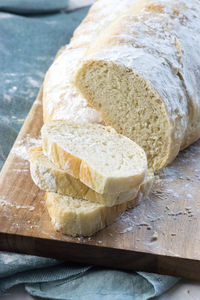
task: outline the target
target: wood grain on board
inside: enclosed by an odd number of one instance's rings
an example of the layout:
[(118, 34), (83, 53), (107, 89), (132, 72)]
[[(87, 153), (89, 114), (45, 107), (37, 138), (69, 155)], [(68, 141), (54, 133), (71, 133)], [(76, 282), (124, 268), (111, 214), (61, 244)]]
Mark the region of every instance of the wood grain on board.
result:
[(31, 179), (29, 171), (29, 163), (27, 159), (27, 149), (39, 143), (40, 131), (42, 124), (42, 92), (40, 92), (25, 122), (0, 174), (0, 250), (31, 254), (71, 261), (130, 270), (140, 270), (174, 275), (192, 279), (200, 280), (200, 167), (200, 140), (180, 154), (172, 164), (161, 172), (157, 178), (151, 195), (140, 203), (137, 207), (127, 212), (113, 224), (90, 238), (74, 238), (63, 235), (55, 231), (50, 222), (43, 198), (44, 193), (37, 188)]

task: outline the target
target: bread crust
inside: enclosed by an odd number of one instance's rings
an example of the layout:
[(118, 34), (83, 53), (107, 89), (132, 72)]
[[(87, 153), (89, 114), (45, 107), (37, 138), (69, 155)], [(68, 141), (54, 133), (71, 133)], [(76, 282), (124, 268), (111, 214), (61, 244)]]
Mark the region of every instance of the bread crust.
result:
[[(78, 200), (67, 196), (64, 196), (54, 193), (47, 192), (45, 196), (46, 204), (47, 209), (53, 225), (56, 230), (64, 234), (75, 236), (90, 236), (109, 225), (111, 223), (125, 212), (127, 208), (131, 208), (137, 205), (138, 201), (138, 197), (131, 201), (127, 202), (111, 207), (106, 207), (102, 205), (98, 204), (91, 206), (91, 208), (84, 209), (78, 209), (75, 207), (69, 207), (67, 204), (63, 206), (60, 202), (66, 197), (71, 203)], [(80, 200), (83, 204), (87, 200)]]
[[(52, 128), (55, 129), (56, 121), (48, 124), (44, 125), (41, 131), (42, 135), (43, 151), (44, 153), (57, 167), (62, 169), (69, 173), (72, 176), (78, 179), (90, 188), (101, 194), (111, 194), (123, 192), (127, 191), (134, 188), (138, 188), (143, 181), (147, 170), (147, 162), (145, 153), (142, 148), (141, 148), (130, 140), (128, 141), (136, 147), (137, 147), (138, 158), (142, 164), (139, 168), (138, 173), (133, 169), (132, 175), (112, 177), (98, 171), (92, 167), (89, 163), (78, 157), (68, 152), (67, 149), (63, 149), (51, 136)], [(82, 128), (92, 127), (94, 129), (99, 127), (109, 132), (112, 131), (112, 128), (106, 126), (85, 124), (85, 125), (77, 124), (74, 126), (86, 126)], [(62, 126), (70, 127), (72, 123), (61, 122), (59, 121), (56, 126), (57, 126), (56, 130), (59, 130)], [(116, 134), (116, 139), (118, 139), (121, 135)], [(58, 136), (55, 133), (54, 131), (54, 136)], [(122, 137), (126, 140), (128, 138)]]
[(72, 83), (73, 73), (75, 72), (84, 56), (91, 42), (97, 37), (99, 32), (120, 14), (128, 9), (132, 4), (134, 0), (98, 0), (93, 4), (85, 18), (75, 31), (69, 45), (66, 45), (58, 55), (46, 74), (43, 86), (43, 119), (45, 124), (53, 120), (61, 120), (97, 123), (104, 123), (98, 111), (90, 106), (81, 94), (77, 90)]
[[(73, 197), (87, 200), (92, 202), (96, 202), (110, 207), (115, 205), (135, 199), (139, 191), (139, 186), (138, 188), (134, 188), (128, 191), (119, 193), (111, 194), (100, 194), (91, 189), (79, 180), (70, 175), (62, 169), (58, 168), (52, 163), (48, 159), (43, 153), (40, 145), (29, 150), (31, 175), (34, 182), (39, 188), (48, 192), (53, 192), (58, 193), (64, 195), (68, 195)], [(143, 192), (144, 188), (140, 186), (140, 187)], [(146, 192), (150, 189), (146, 187)]]
[[(168, 140), (167, 155), (162, 158), (159, 165), (155, 169), (161, 168), (170, 163), (177, 155), (180, 150), (188, 146), (200, 137), (200, 89), (196, 88), (200, 80), (200, 66), (199, 62), (200, 50), (198, 45), (200, 42), (199, 32), (200, 28), (200, 22), (197, 16), (200, 15), (200, 10), (199, 1), (195, 0), (190, 1), (184, 0), (175, 1), (171, 0), (150, 0), (146, 1), (138, 1), (137, 5), (133, 3), (132, 7), (126, 12), (105, 28), (91, 44), (83, 61), (77, 72), (74, 83), (80, 90), (90, 105), (99, 111), (106, 125), (114, 126), (114, 121), (109, 115), (109, 107), (106, 109), (98, 106), (92, 97), (81, 86), (83, 83), (83, 76), (79, 75), (84, 72), (84, 68), (89, 68), (96, 62), (108, 64), (114, 63), (117, 66), (126, 68), (137, 76), (141, 76), (162, 101), (165, 108), (168, 121)], [(86, 84), (90, 87), (89, 80)], [(120, 131), (120, 133), (126, 134), (126, 132)], [(94, 90), (98, 90), (97, 85)]]

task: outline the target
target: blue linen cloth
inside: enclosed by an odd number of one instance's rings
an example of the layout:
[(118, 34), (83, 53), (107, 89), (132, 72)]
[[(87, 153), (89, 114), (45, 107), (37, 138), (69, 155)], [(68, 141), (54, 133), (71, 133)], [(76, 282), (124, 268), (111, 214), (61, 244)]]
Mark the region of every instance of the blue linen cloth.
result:
[(82, 266), (79, 264), (74, 264), (67, 262), (60, 262), (54, 259), (45, 258), (33, 256), (16, 254), (14, 253), (0, 252), (0, 296), (8, 289), (16, 284), (25, 283), (25, 288), (27, 292), (34, 296), (55, 299), (59, 299), (67, 300), (72, 299), (95, 300), (106, 300), (110, 299), (115, 300), (127, 299), (142, 300), (150, 299), (161, 294), (173, 286), (179, 279), (171, 276), (162, 275), (139, 272), (130, 272), (100, 268), (92, 266)]
[[(0, 169), (3, 165), (22, 124), (19, 120), (25, 118), (35, 98), (42, 83), (44, 75), (53, 60), (58, 49), (69, 41), (74, 30), (88, 11), (88, 7), (71, 12), (67, 11), (67, 0), (0, 0), (0, 7), (0, 130)], [(112, 299), (132, 299), (145, 300), (161, 294), (170, 288), (177, 282), (179, 278), (141, 272), (129, 272), (86, 266), (39, 257), (5, 252), (0, 252), (0, 295), (15, 284), (24, 283), (27, 291), (34, 296), (55, 299), (81, 299), (85, 300)]]

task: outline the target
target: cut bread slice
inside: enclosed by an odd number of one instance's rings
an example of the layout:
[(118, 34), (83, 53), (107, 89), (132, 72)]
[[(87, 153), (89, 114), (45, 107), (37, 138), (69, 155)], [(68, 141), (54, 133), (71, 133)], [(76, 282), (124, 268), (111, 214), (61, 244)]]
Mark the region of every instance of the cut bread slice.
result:
[(147, 160), (144, 150), (139, 146), (128, 138), (119, 134), (111, 127), (95, 124), (82, 124), (68, 123), (65, 121), (56, 121), (44, 125), (41, 131), (42, 136), (43, 148), (44, 153), (54, 164), (82, 182), (86, 185), (100, 194), (109, 193), (117, 193), (127, 191), (138, 186), (143, 182), (147, 169)]
[(62, 233), (73, 236), (89, 236), (93, 234), (102, 229), (110, 224), (124, 212), (127, 208), (134, 207), (138, 202), (137, 196), (134, 200), (111, 207), (105, 207), (104, 205), (96, 203), (81, 199), (73, 198), (69, 196), (66, 196), (51, 192), (47, 192), (45, 197), (47, 209), (51, 219), (53, 225), (56, 230)]
[(44, 155), (42, 150), (42, 146), (37, 146), (29, 150), (30, 162), (30, 169), (32, 178), (34, 182), (39, 188), (43, 190), (71, 196), (76, 198), (80, 198), (95, 202), (102, 204), (106, 206), (111, 206), (134, 199), (137, 195), (140, 187), (134, 188), (125, 192), (110, 194), (100, 194), (91, 189), (79, 180), (75, 178), (70, 175), (65, 171), (57, 167)]

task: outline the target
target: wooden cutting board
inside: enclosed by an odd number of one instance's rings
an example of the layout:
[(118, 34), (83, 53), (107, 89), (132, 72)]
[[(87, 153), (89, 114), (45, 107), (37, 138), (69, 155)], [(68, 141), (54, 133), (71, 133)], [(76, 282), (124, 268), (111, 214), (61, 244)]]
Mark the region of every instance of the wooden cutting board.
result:
[(130, 270), (140, 270), (180, 276), (187, 278), (200, 280), (200, 141), (183, 151), (174, 162), (157, 176), (151, 195), (140, 203), (137, 207), (127, 212), (113, 224), (90, 238), (73, 238), (57, 233), (52, 226), (45, 205), (43, 197), (44, 193), (35, 186), (30, 176), (27, 149), (40, 143), (40, 131), (42, 124), (42, 92), (40, 92), (25, 122), (0, 174), (0, 250), (31, 254), (71, 261)]

